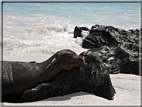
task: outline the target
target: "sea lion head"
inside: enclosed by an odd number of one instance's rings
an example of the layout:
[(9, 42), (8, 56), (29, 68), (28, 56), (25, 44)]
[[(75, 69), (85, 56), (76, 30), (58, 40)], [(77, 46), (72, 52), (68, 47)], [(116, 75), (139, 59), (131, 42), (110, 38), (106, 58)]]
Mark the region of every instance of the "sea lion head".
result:
[(62, 68), (62, 69), (69, 70), (79, 67), (84, 63), (84, 60), (73, 51), (72, 51), (68, 49), (64, 49), (66, 50), (62, 50), (58, 52), (57, 51), (56, 60), (58, 60), (58, 64), (63, 67)]

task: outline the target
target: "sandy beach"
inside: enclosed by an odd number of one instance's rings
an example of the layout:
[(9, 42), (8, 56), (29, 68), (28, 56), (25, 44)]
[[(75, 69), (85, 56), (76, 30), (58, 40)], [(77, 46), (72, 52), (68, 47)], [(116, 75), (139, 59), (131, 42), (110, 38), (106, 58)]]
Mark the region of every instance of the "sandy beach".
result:
[[(74, 38), (74, 30), (75, 26), (82, 26), (90, 28), (96, 24), (100, 25), (113, 26), (117, 28), (128, 30), (129, 29), (135, 29), (140, 28), (140, 7), (139, 3), (121, 3), (116, 3), (57, 3), (3, 3), (3, 49), (3, 56), (2, 60), (11, 61), (21, 61), (27, 62), (31, 61), (42, 62), (49, 58), (58, 51), (64, 49), (69, 49), (75, 51), (78, 55), (84, 51), (88, 50), (90, 48), (86, 49), (82, 48), (82, 37)], [(130, 74), (110, 74), (111, 81), (116, 91), (116, 93), (113, 100), (108, 100), (89, 93), (83, 92), (79, 92), (62, 96), (54, 97), (45, 99), (38, 101), (33, 102), (17, 103), (9, 103), (5, 102), (1, 103), (3, 107), (14, 107), (18, 106), (22, 107), (27, 106), (27, 107), (31, 106), (35, 107), (36, 106), (42, 107), (40, 106), (130, 106), (135, 107), (141, 105), (141, 76)], [(82, 34), (87, 34), (86, 32)]]
[(89, 93), (83, 92), (79, 92), (63, 96), (54, 97), (41, 100), (41, 101), (30, 102), (26, 103), (8, 103), (4, 102), (2, 105), (3, 107), (10, 106), (10, 107), (13, 106), (13, 107), (18, 106), (22, 106), (20, 107), (27, 106), (102, 106), (100, 105), (105, 106), (140, 106), (141, 104), (141, 93), (140, 80), (141, 80), (140, 76), (138, 76), (130, 74), (110, 74), (111, 80), (114, 87), (116, 91), (116, 93), (114, 97), (114, 100), (108, 100), (94, 95)]

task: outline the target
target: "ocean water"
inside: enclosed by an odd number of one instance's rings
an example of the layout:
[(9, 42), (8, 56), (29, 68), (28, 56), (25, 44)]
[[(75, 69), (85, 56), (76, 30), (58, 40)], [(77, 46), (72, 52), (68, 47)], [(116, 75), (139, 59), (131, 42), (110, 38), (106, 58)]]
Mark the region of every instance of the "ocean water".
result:
[(78, 52), (82, 52), (84, 50), (81, 46), (82, 38), (76, 38), (78, 39), (73, 38), (73, 33), (75, 26), (84, 26), (90, 28), (94, 25), (98, 24), (103, 25), (114, 26), (118, 28), (125, 29), (133, 29), (140, 28), (140, 3), (3, 3), (3, 56), (10, 56), (19, 55), (27, 53), (53, 53), (59, 50), (64, 49), (70, 49)]

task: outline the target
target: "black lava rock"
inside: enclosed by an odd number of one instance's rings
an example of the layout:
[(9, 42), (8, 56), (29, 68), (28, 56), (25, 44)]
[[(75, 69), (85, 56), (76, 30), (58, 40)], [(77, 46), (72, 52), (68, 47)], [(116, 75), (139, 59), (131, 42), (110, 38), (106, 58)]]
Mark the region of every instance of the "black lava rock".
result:
[(128, 42), (137, 44), (138, 46), (139, 42), (139, 31), (138, 29), (134, 30), (130, 30), (128, 31), (112, 27), (113, 26), (105, 26), (95, 25), (94, 27), (93, 25), (90, 31), (90, 35), (89, 35), (83, 40), (82, 47), (85, 48), (90, 48), (88, 49), (94, 48), (105, 45), (112, 46), (118, 46), (119, 44), (123, 44), (124, 42)]
[(88, 31), (89, 33), (89, 29), (86, 27), (82, 27), (76, 26), (74, 30), (74, 38), (80, 37), (84, 36), (82, 35), (82, 31)]
[[(132, 29), (127, 31), (125, 30), (116, 28), (111, 26), (106, 26), (96, 25), (91, 27), (90, 34), (83, 40), (82, 45), (83, 48), (91, 49), (96, 51), (95, 54), (99, 53), (99, 54), (102, 58), (105, 57), (105, 59), (103, 59), (107, 65), (108, 67), (108, 71), (111, 73), (123, 73), (132, 74), (141, 75), (139, 71), (139, 58), (141, 58), (141, 52), (139, 52), (140, 45), (139, 44), (139, 37), (140, 31), (139, 29), (133, 30)], [(106, 49), (105, 46), (107, 47), (107, 54), (102, 52), (102, 51)], [(113, 51), (113, 55), (112, 53)]]

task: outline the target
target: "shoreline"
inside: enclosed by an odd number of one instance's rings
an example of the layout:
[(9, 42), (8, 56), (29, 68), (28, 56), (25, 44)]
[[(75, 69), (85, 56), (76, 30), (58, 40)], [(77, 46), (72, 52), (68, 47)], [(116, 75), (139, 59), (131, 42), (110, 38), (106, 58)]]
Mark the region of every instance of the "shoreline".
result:
[[(116, 22), (114, 23), (105, 22), (107, 23), (101, 23), (101, 21), (96, 23), (89, 22), (91, 23), (85, 22), (80, 22), (79, 20), (77, 21), (70, 20), (64, 19), (57, 17), (42, 15), (38, 14), (34, 14), (33, 16), (29, 15), (25, 16), (21, 15), (17, 16), (8, 15), (4, 15), (4, 17), (6, 20), (7, 22), (9, 18), (9, 21), (25, 19), (28, 20), (32, 20), (37, 21), (38, 19), (38, 22), (42, 22), (40, 24), (30, 25), (27, 26), (27, 28), (24, 26), (23, 27), (19, 26), (23, 29), (37, 28), (44, 27), (42, 26), (47, 27), (49, 24), (52, 25), (56, 23), (58, 23), (60, 26), (61, 22), (63, 26), (65, 24), (68, 26), (70, 26), (70, 28), (74, 28), (76, 26), (83, 26), (81, 27), (85, 26), (89, 28), (90, 27), (94, 25), (98, 25), (96, 24), (106, 26), (112, 26), (116, 28), (127, 30), (134, 29), (132, 30), (139, 29), (141, 28), (140, 23), (136, 22), (139, 23), (135, 25), (135, 23), (127, 23), (127, 25), (123, 24), (125, 25), (118, 25), (120, 24)], [(6, 22), (5, 21), (5, 25), (7, 26), (10, 24)], [(12, 27), (16, 27), (18, 26), (14, 26)], [(34, 20), (33, 18), (34, 17)]]
[[(59, 49), (57, 50), (52, 51), (54, 50), (51, 51), (53, 52), (43, 53), (25, 53), (16, 55), (16, 53), (13, 55), (3, 55), (3, 61), (15, 61), (30, 62), (31, 61), (42, 62), (48, 59), (57, 52), (63, 49)], [(83, 52), (88, 50), (89, 49), (79, 48), (72, 48), (71, 46), (70, 50), (74, 51), (77, 55), (81, 54)]]

